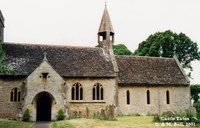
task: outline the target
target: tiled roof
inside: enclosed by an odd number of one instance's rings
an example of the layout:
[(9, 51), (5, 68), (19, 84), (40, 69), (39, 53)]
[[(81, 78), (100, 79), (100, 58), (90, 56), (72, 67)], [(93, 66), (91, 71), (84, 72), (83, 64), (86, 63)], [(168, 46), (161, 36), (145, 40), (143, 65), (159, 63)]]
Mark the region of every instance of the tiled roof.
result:
[(115, 73), (114, 72), (112, 63), (110, 58), (109, 57), (105, 57), (101, 48), (83, 47), (62, 46), (56, 45), (45, 45), (29, 44), (7, 43), (3, 43), (3, 49), (6, 53), (7, 54), (7, 58), (6, 58), (9, 63), (9, 66), (17, 72), (17, 75), (28, 75), (34, 71), (41, 63), (44, 57), (43, 53), (46, 52), (47, 54), (47, 59), (48, 61), (52, 66), (61, 76), (66, 77), (115, 77)]
[[(7, 56), (6, 60), (9, 62), (9, 66), (17, 72), (17, 75), (23, 75), (27, 76), (35, 70), (42, 62), (44, 57), (43, 53), (46, 52), (48, 61), (51, 65), (61, 76), (66, 77), (116, 77), (111, 59), (110, 57), (104, 55), (102, 48), (82, 47), (65, 46), (53, 45), (49, 45), (27, 44), (7, 43), (3, 43), (3, 50), (6, 52)], [(181, 67), (178, 61), (174, 58), (145, 57), (131, 56), (116, 56), (115, 55), (119, 71), (118, 75), (119, 79), (118, 83), (122, 85), (127, 84), (134, 84), (141, 85), (139, 84), (150, 85), (159, 85), (188, 85), (189, 81), (187, 77)]]
[(179, 62), (174, 58), (169, 58), (149, 57), (145, 57), (139, 56), (141, 57), (133, 56), (116, 56), (116, 60), (118, 65), (119, 71), (119, 83), (124, 84), (146, 84), (146, 85), (150, 84), (173, 85), (188, 85), (189, 81), (187, 77), (184, 73), (182, 69), (181, 67), (180, 69)]

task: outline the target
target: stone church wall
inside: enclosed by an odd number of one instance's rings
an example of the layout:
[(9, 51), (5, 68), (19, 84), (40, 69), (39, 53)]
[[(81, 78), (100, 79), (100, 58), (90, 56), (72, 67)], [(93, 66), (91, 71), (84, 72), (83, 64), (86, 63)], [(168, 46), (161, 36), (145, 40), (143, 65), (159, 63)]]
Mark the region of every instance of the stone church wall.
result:
[[(153, 86), (135, 86), (137, 85), (128, 86), (122, 85), (124, 86), (119, 86), (118, 94), (119, 99), (119, 103), (118, 110), (119, 114), (134, 114), (138, 113), (142, 115), (161, 113), (170, 110), (170, 111), (174, 110), (177, 111), (184, 110), (190, 107), (190, 87), (188, 86), (179, 86), (181, 85), (173, 86), (160, 86), (157, 85)], [(171, 103), (167, 104), (166, 100), (166, 93), (167, 89), (169, 92), (170, 102)], [(150, 92), (150, 104), (147, 104), (147, 90), (151, 91)], [(130, 94), (130, 104), (127, 104), (127, 90), (129, 90)]]
[(19, 109), (21, 106), (21, 102), (11, 102), (10, 98), (11, 96), (11, 92), (13, 88), (17, 88), (21, 89), (21, 86), (23, 82), (24, 78), (3, 78), (5, 79), (0, 79), (0, 118), (10, 118), (15, 119), (13, 118), (17, 119), (19, 116), (20, 109)]
[[(89, 117), (93, 116), (94, 113), (101, 112), (101, 109), (105, 109), (107, 105), (115, 105), (116, 107), (117, 97), (117, 87), (115, 78), (85, 78), (69, 79), (70, 78), (66, 79), (66, 83), (69, 88), (67, 90), (67, 99), (69, 102), (69, 112), (71, 117), (78, 116), (84, 117), (91, 116)], [(83, 100), (72, 100), (71, 91), (73, 85), (77, 82), (81, 84), (83, 88)], [(103, 95), (103, 100), (93, 100), (92, 97), (93, 97), (92, 90), (94, 86), (95, 83), (100, 83), (103, 87), (104, 92)]]
[[(32, 121), (36, 121), (37, 111), (37, 101), (42, 95), (42, 93), (47, 93), (51, 96), (52, 104), (51, 109), (52, 107), (51, 114), (51, 120), (56, 120), (57, 118), (56, 116), (59, 109), (63, 109), (65, 112), (64, 102), (65, 94), (63, 90), (64, 87), (65, 89), (64, 82), (64, 81), (60, 75), (45, 61), (35, 70), (35, 71), (28, 76), (27, 81), (27, 93), (25, 97), (23, 110), (24, 112), (27, 108), (30, 110), (31, 118)], [(43, 73), (46, 73), (47, 75), (48, 76), (44, 76)]]

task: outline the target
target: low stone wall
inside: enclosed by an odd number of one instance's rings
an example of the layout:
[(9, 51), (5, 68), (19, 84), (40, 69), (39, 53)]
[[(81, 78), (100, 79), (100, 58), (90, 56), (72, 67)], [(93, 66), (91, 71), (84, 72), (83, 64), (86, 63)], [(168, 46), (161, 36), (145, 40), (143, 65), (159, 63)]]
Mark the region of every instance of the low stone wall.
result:
[(101, 110), (101, 109), (105, 109), (106, 105), (105, 102), (98, 102), (100, 103), (94, 102), (71, 102), (70, 101), (69, 106), (70, 110), (69, 108), (70, 117), (92, 117), (95, 113), (99, 112), (100, 114)]

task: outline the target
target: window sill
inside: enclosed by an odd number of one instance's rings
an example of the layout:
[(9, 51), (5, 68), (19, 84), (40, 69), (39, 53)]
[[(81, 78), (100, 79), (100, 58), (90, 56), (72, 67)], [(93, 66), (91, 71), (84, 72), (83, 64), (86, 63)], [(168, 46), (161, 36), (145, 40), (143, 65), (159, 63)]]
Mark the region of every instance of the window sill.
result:
[(92, 101), (85, 101), (76, 100), (72, 101), (69, 101), (69, 103), (107, 103), (104, 101), (100, 100), (99, 102), (98, 100)]

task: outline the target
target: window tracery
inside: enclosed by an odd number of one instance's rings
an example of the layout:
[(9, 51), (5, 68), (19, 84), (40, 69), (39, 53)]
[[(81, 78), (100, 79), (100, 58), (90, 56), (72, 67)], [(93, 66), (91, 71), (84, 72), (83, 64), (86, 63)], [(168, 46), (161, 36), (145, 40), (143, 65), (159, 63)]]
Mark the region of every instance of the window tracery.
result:
[(103, 86), (99, 83), (95, 83), (97, 84), (94, 84), (92, 91), (93, 96), (93, 100), (103, 100), (104, 98), (104, 91)]
[(81, 84), (79, 83), (75, 83), (72, 87), (71, 92), (71, 96), (72, 100), (83, 100), (83, 88)]
[(21, 93), (19, 88), (13, 88), (10, 93), (10, 101), (13, 102), (20, 102)]

